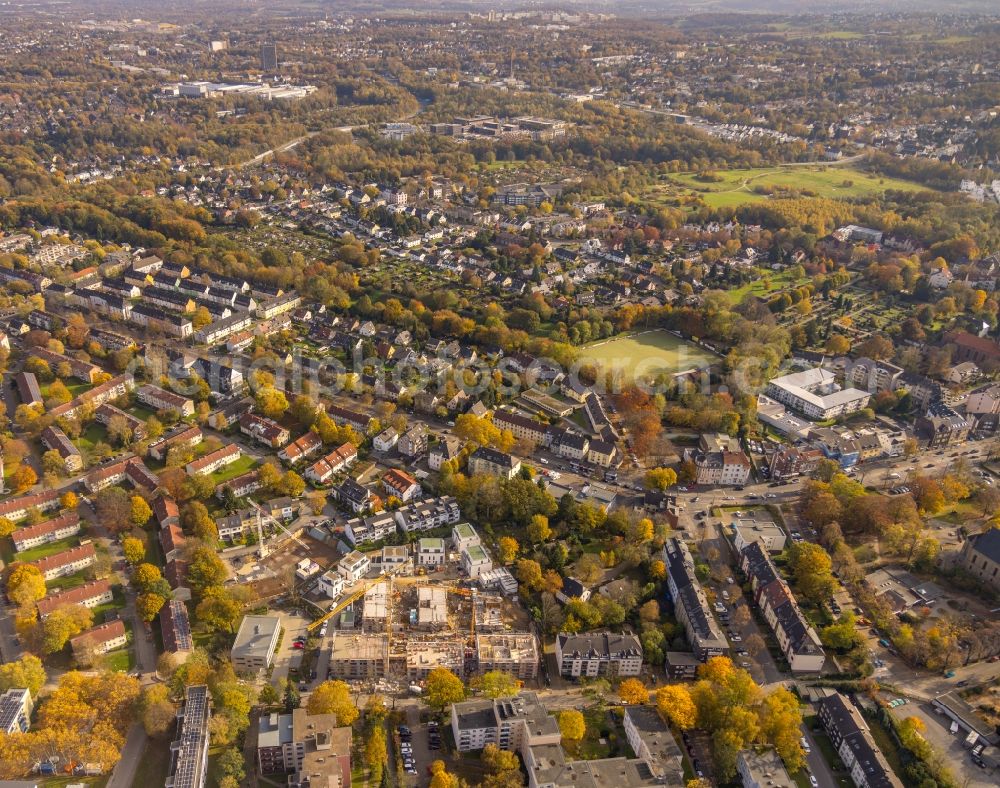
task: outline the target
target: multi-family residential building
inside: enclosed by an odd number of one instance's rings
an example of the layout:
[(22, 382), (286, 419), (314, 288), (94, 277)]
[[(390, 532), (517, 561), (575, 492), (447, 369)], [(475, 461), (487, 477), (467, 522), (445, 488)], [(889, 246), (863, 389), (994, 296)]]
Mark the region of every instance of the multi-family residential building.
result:
[(242, 415), (250, 411), (253, 406), (253, 401), (248, 399), (240, 399), (229, 403), (210, 414), (208, 421), (210, 426), (214, 429), (222, 431), (237, 423)]
[(69, 368), (71, 376), (85, 383), (92, 384), (104, 373), (97, 365), (39, 347), (31, 347), (29, 355), (46, 361), (54, 373), (59, 366), (65, 365)]
[(184, 655), (188, 654), (195, 649), (186, 605), (180, 599), (170, 599), (160, 611), (160, 621), (161, 631), (165, 653)]
[(94, 387), (88, 391), (82, 393), (69, 402), (63, 404), (49, 410), (49, 415), (54, 419), (63, 418), (72, 419), (77, 418), (82, 409), (92, 407), (96, 410), (103, 404), (126, 394), (134, 388), (134, 376), (130, 373), (124, 373)]
[(793, 409), (814, 420), (824, 420), (855, 412), (867, 406), (871, 397), (870, 392), (852, 388), (842, 388), (836, 381), (836, 375), (830, 371), (820, 367), (772, 379), (764, 392), (768, 397)]
[(146, 437), (147, 429), (145, 422), (108, 402), (99, 405), (94, 414), (95, 420), (102, 425), (110, 426), (114, 420), (118, 420), (127, 427), (132, 440), (141, 440)]
[(520, 471), (521, 463), (519, 459), (509, 454), (487, 447), (480, 447), (468, 458), (468, 470), (470, 475), (476, 475), (481, 474), (499, 476), (510, 480)]
[(426, 453), (428, 442), (427, 434), (425, 428), (421, 425), (417, 425), (412, 427), (400, 437), (396, 447), (402, 456), (410, 458), (414, 458)]
[(98, 579), (83, 584), (74, 588), (56, 592), (47, 595), (36, 603), (39, 618), (44, 619), (54, 611), (60, 608), (70, 605), (79, 605), (90, 608), (113, 601), (113, 593), (110, 581), (106, 579)]
[(637, 758), (645, 760), (654, 776), (665, 784), (680, 782), (683, 772), (683, 754), (669, 727), (654, 707), (646, 705), (630, 705), (625, 707), (622, 721), (627, 740)]
[(685, 542), (675, 537), (667, 540), (662, 551), (667, 570), (668, 590), (674, 605), (675, 617), (684, 626), (694, 654), (703, 661), (715, 656), (724, 655), (728, 650), (728, 642), (712, 614), (708, 600), (695, 572), (694, 560)]
[(916, 419), (915, 426), (916, 434), (926, 441), (926, 445), (932, 448), (949, 446), (966, 442), (970, 429), (970, 424), (966, 419), (949, 406), (942, 402), (938, 402), (930, 405), (924, 414)]
[(246, 615), (242, 620), (233, 645), (230, 651), (230, 657), (234, 670), (241, 673), (258, 673), (266, 670), (271, 666), (281, 630), (280, 621), (276, 616), (254, 615)]
[(345, 587), (345, 577), (335, 570), (329, 570), (320, 576), (318, 583), (319, 591), (324, 594), (329, 598), (335, 600), (339, 598), (343, 592)]
[(96, 551), (93, 543), (88, 541), (80, 545), (50, 556), (42, 558), (31, 563), (39, 569), (44, 580), (48, 581), (80, 572), (93, 564), (96, 559)]
[(242, 498), (260, 490), (264, 487), (260, 479), (259, 469), (252, 469), (252, 470), (240, 475), (220, 484), (216, 487), (215, 494), (216, 498), (223, 500), (226, 494), (226, 489), (228, 489), (238, 498)]
[(447, 525), (453, 525), (461, 519), (461, 511), (456, 499), (452, 496), (444, 496), (440, 498), (425, 500), (401, 507), (395, 513), (395, 519), (401, 530), (408, 533), (428, 530)]
[(260, 717), (257, 736), (257, 765), (262, 775), (275, 774), (288, 775), (289, 785), (327, 786), (331, 788), (351, 785), (351, 749), (352, 735), (350, 726), (338, 726), (336, 714), (309, 714), (305, 708), (293, 709), (291, 714), (272, 714)]
[(183, 418), (194, 416), (194, 404), (193, 400), (162, 388), (147, 384), (138, 388), (136, 392), (136, 400), (156, 410), (171, 410), (176, 412)]
[(240, 459), (242, 452), (237, 444), (229, 444), (187, 464), (185, 469), (188, 475), (197, 476), (210, 474)]
[(559, 744), (561, 737), (558, 724), (533, 692), (522, 692), (516, 696), (505, 698), (471, 700), (453, 704), (451, 711), (451, 725), (457, 750), (461, 752), (477, 751), (482, 749), (488, 744), (494, 744), (505, 751), (520, 752), (522, 748), (543, 744)]
[(843, 764), (849, 769), (852, 780), (858, 788), (902, 788), (902, 783), (895, 775), (875, 741), (864, 719), (856, 707), (841, 693), (833, 693), (819, 700), (816, 705), (819, 718)]
[(548, 425), (508, 409), (497, 409), (493, 415), (493, 423), (499, 430), (509, 430), (515, 439), (530, 441), (539, 446), (547, 444), (548, 440), (547, 435)]
[(165, 461), (168, 453), (173, 447), (193, 448), (203, 441), (203, 434), (201, 428), (197, 426), (178, 425), (178, 427), (150, 444), (147, 451), (150, 457), (161, 462)]
[(755, 541), (744, 548), (740, 554), (740, 567), (750, 581), (754, 600), (771, 629), (792, 671), (818, 673), (825, 663), (825, 653), (817, 633), (801, 611), (789, 587), (779, 575), (777, 569), (764, 546), (759, 542)]
[(24, 733), (28, 731), (34, 704), (29, 690), (25, 688), (11, 688), (0, 695), (0, 731), (6, 734)]
[(537, 678), (539, 668), (540, 654), (536, 637), (531, 633), (497, 632), (495, 633), (481, 633), (476, 635), (476, 652), (478, 671), (484, 673), (491, 671), (501, 671), (512, 675), (522, 680)]
[(330, 655), (327, 674), (332, 678), (348, 680), (372, 680), (386, 676), (388, 661), (388, 639), (385, 633), (374, 634), (342, 629), (334, 631), (330, 640)]
[(410, 501), (422, 495), (422, 489), (418, 481), (410, 474), (403, 470), (391, 468), (383, 476), (381, 482), (387, 495), (395, 496), (405, 503)]
[(586, 459), (591, 464), (606, 468), (615, 467), (619, 465), (621, 461), (619, 453), (614, 443), (608, 441), (592, 439), (589, 443)]
[(186, 543), (186, 538), (178, 523), (171, 523), (160, 528), (159, 535), (159, 539), (165, 562), (180, 558), (185, 547)]
[(345, 443), (329, 453), (310, 466), (305, 472), (305, 477), (316, 484), (325, 484), (337, 473), (350, 467), (357, 460), (357, 449), (352, 443)]
[(756, 750), (743, 750), (738, 753), (737, 760), (737, 772), (741, 779), (743, 788), (795, 788), (797, 784), (788, 773), (780, 757), (773, 748)]
[(417, 543), (416, 557), (418, 566), (440, 566), (445, 564), (447, 560), (447, 551), (445, 539), (439, 538), (428, 538), (420, 538)]
[(694, 463), (697, 470), (696, 483), (707, 485), (736, 486), (745, 484), (750, 475), (751, 463), (740, 447), (738, 439), (724, 434), (702, 434), (698, 449), (686, 452), (684, 457)]
[(306, 459), (321, 450), (323, 445), (318, 433), (310, 430), (294, 441), (284, 446), (278, 453), (279, 458), (290, 465), (294, 465)]
[(53, 519), (15, 530), (11, 535), (16, 553), (70, 537), (79, 533), (81, 529), (80, 518), (75, 512), (69, 512)]
[(461, 443), (457, 438), (447, 437), (439, 440), (432, 446), (428, 452), (428, 465), (430, 469), (435, 471), (439, 470), (444, 462), (450, 461), (458, 458), (461, 452)]
[(460, 551), (460, 566), (470, 579), (478, 579), (480, 575), (490, 571), (493, 567), (492, 561), (482, 544), (474, 544), (463, 546)]
[(559, 633), (555, 644), (556, 660), (560, 668), (560, 675), (568, 677), (623, 676), (637, 676), (641, 672), (643, 653), (641, 644), (636, 636), (630, 633), (614, 633), (605, 631), (577, 634)]
[(249, 412), (244, 414), (239, 418), (240, 431), (262, 444), (275, 449), (285, 445), (290, 439), (290, 433), (288, 429), (270, 419)]
[(363, 434), (367, 433), (373, 421), (373, 417), (332, 404), (327, 406), (326, 411), (329, 416), (336, 424), (350, 426), (356, 430)]
[(381, 502), (369, 489), (352, 478), (348, 477), (336, 489), (336, 497), (342, 504), (356, 514), (374, 509), (378, 509)]
[(347, 521), (345, 525), (344, 535), (352, 545), (356, 545), (380, 541), (396, 533), (397, 529), (397, 523), (394, 516), (390, 511), (377, 514), (353, 518)]
[(242, 537), (257, 526), (259, 521), (259, 514), (257, 509), (253, 507), (246, 507), (231, 514), (216, 518), (216, 525), (220, 540), (231, 541)]
[(16, 373), (11, 377), (18, 391), (18, 396), (23, 404), (31, 406), (43, 404), (43, 398), (37, 377), (34, 373), (21, 371)]
[(343, 557), (339, 563), (337, 569), (340, 574), (344, 577), (346, 582), (353, 585), (368, 574), (371, 566), (370, 560), (367, 555), (355, 550)]
[(965, 415), (977, 432), (995, 432), (1000, 426), (1000, 384), (990, 383), (968, 394), (965, 401)]
[(62, 459), (67, 473), (75, 473), (83, 468), (83, 458), (81, 453), (58, 425), (50, 425), (43, 430), (40, 437), (43, 444), (47, 449), (57, 451)]
[(770, 519), (766, 512), (758, 510), (743, 514), (738, 513), (734, 516), (731, 526), (732, 530), (731, 535), (733, 546), (737, 554), (741, 553), (744, 548), (755, 542), (759, 542), (768, 553), (780, 553), (785, 547), (787, 536), (783, 528)]
[(373, 438), (372, 445), (375, 451), (384, 453), (392, 450), (398, 444), (399, 438), (398, 432), (391, 427), (383, 431)]
[(867, 358), (860, 358), (851, 361), (846, 365), (844, 378), (845, 382), (857, 389), (870, 392), (874, 394), (886, 391), (893, 391), (899, 388), (904, 371), (901, 367), (886, 361), (878, 361)]
[(91, 664), (95, 655), (102, 655), (126, 646), (128, 641), (127, 631), (122, 619), (115, 619), (92, 628), (70, 639), (70, 646), (77, 661), (85, 665)]
[(59, 507), (60, 491), (54, 489), (10, 499), (0, 502), (0, 516), (16, 522), (24, 518), (34, 509), (43, 512)]
[(178, 730), (178, 739), (172, 743), (170, 748), (171, 756), (169, 773), (164, 788), (205, 788), (208, 770), (209, 726), (211, 714), (208, 687), (204, 685), (191, 685), (186, 688), (184, 707), (179, 717)]

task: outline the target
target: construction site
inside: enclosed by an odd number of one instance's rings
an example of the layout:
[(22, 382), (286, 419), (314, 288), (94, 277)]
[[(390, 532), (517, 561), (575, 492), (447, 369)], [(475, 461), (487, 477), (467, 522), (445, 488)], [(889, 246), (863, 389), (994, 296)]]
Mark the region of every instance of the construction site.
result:
[(328, 677), (351, 681), (396, 680), (419, 686), (431, 670), (444, 666), (463, 679), (492, 670), (502, 670), (526, 681), (538, 676), (540, 654), (536, 638), (530, 631), (522, 609), (502, 596), (454, 584), (429, 584), (422, 578), (400, 578), (384, 575), (361, 583), (311, 627), (326, 632), (320, 648), (329, 650)]

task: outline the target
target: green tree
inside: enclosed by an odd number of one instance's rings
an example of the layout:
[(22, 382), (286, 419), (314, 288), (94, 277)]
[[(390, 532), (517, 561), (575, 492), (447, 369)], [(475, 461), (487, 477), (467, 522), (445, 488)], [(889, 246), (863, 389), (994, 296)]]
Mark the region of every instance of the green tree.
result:
[(135, 526), (140, 527), (146, 524), (152, 515), (152, 511), (145, 499), (137, 495), (131, 497), (130, 508), (130, 520)]
[(517, 694), (521, 686), (521, 682), (509, 673), (502, 671), (488, 671), (482, 675), (473, 679), (472, 686), (485, 696), (491, 698), (510, 697)]
[(192, 552), (188, 567), (188, 581), (192, 590), (200, 594), (210, 587), (221, 585), (228, 575), (226, 567), (213, 548), (206, 546), (198, 546)]
[(150, 622), (154, 620), (166, 602), (165, 598), (159, 594), (155, 593), (146, 593), (138, 596), (136, 600), (136, 609), (141, 619), (146, 622)]
[(664, 491), (671, 487), (677, 483), (677, 473), (671, 468), (658, 467), (648, 470), (644, 480), (646, 487), (652, 490)]
[(351, 699), (350, 688), (344, 681), (328, 681), (319, 685), (310, 696), (307, 706), (308, 714), (336, 714), (339, 726), (351, 726), (359, 715), (359, 711)]
[(527, 534), (532, 543), (536, 544), (547, 541), (552, 535), (552, 531), (547, 517), (541, 514), (537, 514), (532, 516), (531, 520), (527, 528)]
[(433, 708), (443, 711), (446, 706), (465, 700), (465, 687), (460, 678), (446, 668), (440, 667), (432, 670), (427, 677), (424, 697), (427, 704)]
[(41, 661), (38, 657), (32, 654), (25, 654), (21, 659), (11, 662), (0, 664), (0, 693), (12, 688), (27, 688), (35, 697), (46, 681), (46, 673)]
[(829, 599), (836, 587), (836, 581), (832, 574), (832, 560), (824, 548), (819, 545), (808, 542), (796, 542), (788, 549), (788, 564), (800, 592), (805, 598), (818, 605)]
[(381, 725), (375, 725), (369, 733), (365, 745), (365, 763), (369, 770), (369, 778), (371, 783), (379, 783), (382, 779), (385, 764), (388, 760), (387, 747), (384, 731)]
[(7, 582), (7, 595), (11, 601), (20, 606), (25, 607), (31, 605), (44, 597), (46, 593), (46, 584), (41, 572), (36, 566), (29, 564), (15, 564), (11, 570)]
[(558, 719), (558, 723), (562, 738), (568, 741), (580, 741), (586, 733), (586, 723), (583, 715), (579, 710), (573, 709), (567, 709), (560, 712)]
[(122, 549), (125, 560), (132, 566), (138, 565), (142, 561), (145, 556), (145, 546), (141, 539), (134, 537), (126, 537), (122, 542)]

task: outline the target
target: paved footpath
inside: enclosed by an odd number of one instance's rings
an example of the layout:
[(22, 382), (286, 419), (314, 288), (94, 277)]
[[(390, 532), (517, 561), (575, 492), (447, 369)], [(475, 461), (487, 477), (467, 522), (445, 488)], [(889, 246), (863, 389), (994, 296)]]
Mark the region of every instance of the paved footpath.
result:
[(136, 724), (130, 729), (120, 761), (116, 764), (105, 788), (132, 788), (138, 766), (145, 751), (148, 738), (141, 724)]

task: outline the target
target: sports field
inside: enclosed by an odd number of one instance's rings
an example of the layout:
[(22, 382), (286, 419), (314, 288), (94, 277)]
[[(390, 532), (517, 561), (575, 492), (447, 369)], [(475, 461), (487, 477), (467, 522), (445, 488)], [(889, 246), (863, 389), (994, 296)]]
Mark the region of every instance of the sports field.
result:
[(870, 174), (848, 165), (841, 166), (807, 165), (809, 166), (722, 170), (713, 173), (711, 180), (703, 178), (697, 173), (684, 173), (671, 176), (672, 184), (667, 187), (667, 191), (689, 190), (699, 195), (712, 207), (734, 207), (745, 204), (793, 194), (838, 199), (868, 196), (890, 190), (916, 191), (926, 189), (920, 185), (909, 181)]
[(654, 376), (663, 372), (674, 373), (708, 365), (717, 360), (712, 354), (663, 330), (653, 330), (619, 337), (582, 347), (581, 358), (607, 369), (620, 369), (634, 377)]

